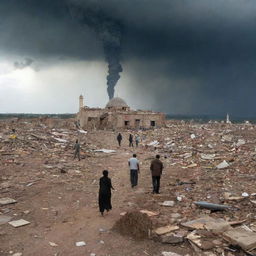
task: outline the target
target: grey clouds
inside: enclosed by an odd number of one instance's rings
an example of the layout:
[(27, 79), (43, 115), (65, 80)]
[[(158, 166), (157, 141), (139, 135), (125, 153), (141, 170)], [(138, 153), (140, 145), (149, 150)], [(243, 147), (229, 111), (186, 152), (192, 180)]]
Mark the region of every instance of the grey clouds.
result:
[[(11, 55), (24, 56), (33, 60), (64, 59), (95, 61), (103, 61), (107, 58), (103, 43), (98, 31), (86, 24), (81, 24), (81, 20), (73, 18), (70, 12), (70, 5), (79, 4), (81, 9), (96, 5), (102, 16), (108, 17), (122, 26), (122, 36), (117, 55), (122, 65), (128, 66), (129, 72), (135, 82), (130, 85), (135, 90), (150, 93), (153, 97), (152, 107), (168, 113), (195, 114), (224, 114), (228, 112), (235, 115), (256, 116), (256, 104), (254, 98), (256, 94), (255, 82), (256, 78), (255, 64), (256, 46), (256, 36), (254, 31), (256, 26), (256, 2), (252, 0), (157, 0), (45, 0), (2, 0), (0, 6), (0, 52)], [(122, 75), (128, 71), (124, 67)], [(122, 77), (117, 84), (122, 83)]]

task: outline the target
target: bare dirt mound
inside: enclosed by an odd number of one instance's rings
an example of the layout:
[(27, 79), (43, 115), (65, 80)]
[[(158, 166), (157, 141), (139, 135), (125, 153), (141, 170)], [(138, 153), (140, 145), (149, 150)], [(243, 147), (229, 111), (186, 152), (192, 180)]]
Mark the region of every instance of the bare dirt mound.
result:
[(144, 239), (148, 238), (152, 229), (152, 222), (149, 217), (145, 214), (137, 211), (132, 211), (134, 212), (129, 212), (127, 213), (118, 220), (113, 227), (113, 230), (116, 231), (122, 235), (132, 236), (133, 237), (137, 239)]

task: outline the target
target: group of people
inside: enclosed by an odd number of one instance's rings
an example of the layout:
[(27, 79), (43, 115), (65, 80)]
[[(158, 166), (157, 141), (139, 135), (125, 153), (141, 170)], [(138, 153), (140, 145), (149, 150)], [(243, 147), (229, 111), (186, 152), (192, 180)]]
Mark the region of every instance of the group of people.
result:
[[(131, 134), (129, 134), (129, 139), (128, 137), (129, 143), (129, 147), (134, 147), (134, 143), (133, 145), (134, 140), (134, 136)], [(117, 136), (117, 139), (119, 147), (121, 146), (121, 143), (123, 138), (120, 132)], [(135, 136), (135, 142), (137, 148), (139, 146), (140, 138), (140, 137), (137, 133)]]
[[(74, 159), (78, 158), (79, 162), (81, 158), (80, 157), (80, 144), (78, 140), (79, 139), (77, 139), (74, 146)], [(133, 142), (134, 140), (134, 136), (131, 134), (129, 134), (129, 139), (128, 137), (129, 143), (129, 147), (133, 147), (134, 146)], [(135, 136), (135, 142), (137, 148), (139, 146), (140, 138), (140, 137), (137, 133)], [(118, 145), (121, 146), (121, 143), (123, 138), (120, 132), (117, 136)]]
[[(102, 216), (104, 215), (104, 211), (106, 210), (107, 212), (112, 209), (111, 200), (111, 189), (115, 190), (114, 189), (112, 185), (111, 180), (108, 176), (108, 171), (104, 169), (103, 173), (103, 177), (100, 178), (99, 186), (100, 184), (99, 193), (99, 209)], [(160, 159), (160, 155), (156, 155), (155, 159), (153, 160), (152, 161), (150, 167), (152, 179), (152, 186), (153, 188), (152, 193), (155, 194), (159, 194), (160, 186), (160, 181), (163, 169), (163, 164)], [(137, 186), (138, 182), (138, 175), (140, 172), (139, 159), (138, 161), (137, 156), (138, 155), (134, 154), (133, 155), (128, 161), (128, 165), (130, 170), (130, 177), (131, 187), (133, 188)]]
[[(99, 209), (102, 216), (103, 216), (105, 210), (108, 211), (112, 209), (111, 200), (111, 190), (114, 189), (112, 185), (111, 180), (108, 176), (108, 171), (104, 169), (103, 175), (100, 179), (99, 186), (100, 186), (99, 191)], [(160, 159), (160, 155), (156, 155), (155, 159), (151, 163), (150, 168), (152, 179), (152, 188), (153, 186), (152, 194), (159, 194), (160, 186), (160, 181), (163, 169), (163, 164)], [(139, 161), (136, 154), (132, 154), (134, 155), (128, 160), (128, 164), (130, 171), (130, 180), (132, 189), (138, 185), (138, 175), (140, 172), (140, 168)], [(74, 153), (74, 159), (77, 158), (80, 162), (80, 144), (77, 139), (74, 148), (75, 152)], [(133, 146), (133, 136), (131, 133), (129, 136), (129, 147)], [(121, 147), (122, 136), (120, 132), (117, 137), (118, 142)], [(136, 134), (135, 141), (138, 147), (140, 137)]]
[[(162, 162), (160, 159), (160, 155), (156, 155), (155, 159), (151, 162), (150, 168), (152, 179), (152, 185), (153, 189), (152, 193), (155, 194), (153, 193), (159, 194), (160, 186), (160, 180), (162, 173), (164, 167)], [(137, 159), (137, 155), (135, 154), (133, 154), (132, 158), (129, 159), (128, 163), (130, 170), (130, 177), (131, 187), (134, 188), (138, 183), (138, 175), (140, 172), (139, 160)]]

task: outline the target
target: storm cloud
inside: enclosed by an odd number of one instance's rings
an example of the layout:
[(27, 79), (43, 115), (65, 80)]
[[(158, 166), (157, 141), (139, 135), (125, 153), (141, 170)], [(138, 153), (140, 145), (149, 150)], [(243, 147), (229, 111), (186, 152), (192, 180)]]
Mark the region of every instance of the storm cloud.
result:
[[(228, 112), (234, 115), (256, 116), (256, 105), (255, 101), (256, 89), (256, 35), (254, 31), (256, 26), (256, 2), (252, 0), (192, 0), (96, 0), (2, 0), (0, 6), (0, 53), (11, 56), (26, 57), (36, 60), (58, 60), (62, 59), (111, 62), (106, 54), (106, 45), (101, 33), (88, 21), (81, 22), (80, 18), (73, 17), (69, 7), (75, 4), (82, 11), (89, 9), (98, 11), (90, 18), (99, 23), (105, 16), (110, 24), (120, 24), (121, 32), (116, 50), (118, 61), (114, 60), (113, 66), (117, 67), (118, 72), (113, 72), (118, 75), (122, 68), (118, 64), (123, 66), (123, 76), (127, 71), (132, 78), (131, 91), (138, 102), (138, 108), (145, 99), (137, 99), (136, 95), (150, 95), (152, 108), (170, 113), (191, 114), (224, 114)], [(122, 82), (122, 76), (117, 83), (117, 88)], [(85, 19), (88, 15), (84, 11)], [(119, 77), (115, 77), (115, 84)]]
[(15, 61), (14, 63), (14, 67), (18, 69), (23, 69), (30, 66), (34, 61), (33, 60), (29, 58), (26, 58), (22, 61)]

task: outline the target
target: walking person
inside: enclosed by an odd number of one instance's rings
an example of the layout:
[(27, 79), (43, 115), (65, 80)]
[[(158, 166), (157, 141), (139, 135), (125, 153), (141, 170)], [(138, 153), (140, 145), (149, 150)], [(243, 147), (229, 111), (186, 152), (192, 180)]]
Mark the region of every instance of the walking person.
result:
[(80, 161), (80, 145), (78, 141), (78, 139), (77, 139), (75, 144), (74, 147), (75, 152), (74, 153), (74, 158), (75, 160), (77, 156), (79, 161)]
[(131, 186), (132, 188), (136, 186), (137, 186), (138, 182), (138, 174), (140, 171), (139, 162), (136, 155), (137, 154), (133, 154), (133, 157), (129, 159), (128, 163), (130, 170), (130, 178)]
[(121, 146), (122, 136), (120, 132), (117, 137), (117, 142), (118, 140), (119, 148)]
[(111, 200), (111, 189), (115, 190), (114, 189), (112, 186), (111, 180), (108, 176), (108, 172), (109, 171), (105, 170), (103, 172), (103, 177), (100, 178), (99, 187), (100, 185), (99, 192), (99, 196), (98, 200), (99, 204), (99, 210), (102, 216), (103, 216), (105, 209), (107, 212), (112, 209)]
[(137, 134), (135, 138), (136, 146), (137, 147), (138, 147), (140, 140), (140, 138), (138, 134)]
[(163, 164), (160, 160), (160, 155), (156, 155), (156, 158), (151, 162), (150, 171), (151, 169), (152, 178), (153, 192), (151, 193), (155, 194), (153, 193), (159, 194), (160, 185), (160, 181), (162, 173), (163, 168)]
[(129, 147), (133, 147), (133, 135), (131, 133), (129, 136)]

